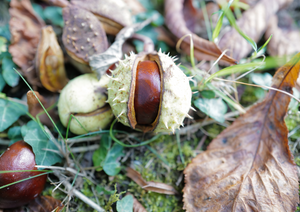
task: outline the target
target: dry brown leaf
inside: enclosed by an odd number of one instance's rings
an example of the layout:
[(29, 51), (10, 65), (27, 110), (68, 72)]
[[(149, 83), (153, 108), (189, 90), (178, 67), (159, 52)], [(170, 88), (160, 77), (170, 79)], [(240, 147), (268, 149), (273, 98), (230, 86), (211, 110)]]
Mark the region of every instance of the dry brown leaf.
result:
[(63, 206), (60, 200), (54, 199), (53, 197), (49, 196), (38, 196), (38, 197), (31, 201), (28, 205), (17, 208), (11, 209), (6, 209), (2, 212), (24, 212), (28, 211), (37, 212), (48, 212), (53, 211), (57, 212), (62, 211), (63, 207)]
[[(270, 55), (273, 56), (278, 56), (291, 55), (300, 52), (300, 42), (299, 44), (300, 33), (299, 29), (295, 26), (294, 25), (294, 21), (291, 17), (286, 11), (283, 11), (278, 14), (278, 16), (274, 16), (270, 19), (267, 30), (265, 34), (265, 39), (268, 39), (273, 34), (272, 38), (267, 46), (267, 50)], [(280, 20), (280, 24), (279, 26), (278, 20)]]
[(41, 0), (53, 6), (64, 7), (68, 6), (69, 4), (70, 3), (66, 0)]
[(63, 53), (57, 41), (55, 32), (51, 26), (47, 26), (42, 29), (42, 36), (38, 46), (35, 60), (36, 64), (36, 70), (42, 84), (47, 90), (54, 92), (60, 91), (68, 82), (68, 79), (66, 75), (64, 64), (64, 58)]
[(116, 1), (114, 0), (91, 0), (87, 1), (77, 0), (72, 0), (71, 2), (72, 4), (82, 8), (94, 14), (101, 22), (106, 33), (116, 35), (123, 27), (128, 26), (132, 24), (132, 19), (130, 11), (126, 4), (121, 0)]
[(90, 12), (86, 10), (76, 6), (71, 5), (64, 8), (63, 11), (63, 18), (65, 22), (65, 26), (63, 30), (63, 34), (62, 39), (67, 52), (72, 58), (81, 63), (88, 64), (88, 57), (92, 55), (101, 53), (105, 51), (108, 47), (108, 43), (106, 35), (104, 30), (101, 24), (95, 16)]
[(18, 65), (21, 69), (21, 73), (25, 75), (30, 84), (35, 86), (40, 85), (39, 79), (38, 78), (33, 67), (33, 61), (36, 53), (36, 49), (40, 39), (40, 34), (41, 28), (46, 24), (34, 13), (30, 0), (11, 0), (9, 12), (10, 12), (11, 18), (9, 23), (10, 27), (11, 37), (12, 35), (11, 44), (9, 47), (9, 51), (13, 58), (14, 63)]
[(126, 196), (129, 195), (131, 195), (133, 198), (133, 212), (147, 212), (147, 211), (139, 201), (129, 192), (128, 193), (127, 191)]
[[(39, 114), (42, 113), (44, 114), (39, 115), (39, 118), (42, 124), (44, 124), (47, 126), (52, 127), (53, 125), (52, 123), (46, 114), (45, 114), (43, 109), (38, 101), (32, 91), (28, 91), (27, 94), (27, 101), (29, 113), (33, 116), (35, 117)], [(49, 96), (44, 96), (40, 95), (36, 90), (35, 93), (43, 105), (46, 109), (55, 104), (57, 99), (57, 96), (53, 95)], [(55, 123), (58, 122), (59, 118), (57, 114), (54, 110), (55, 109), (52, 109), (48, 111), (49, 114)]]
[(140, 173), (133, 169), (129, 167), (127, 167), (126, 171), (127, 171), (126, 175), (134, 181), (144, 189), (148, 191), (156, 192), (157, 193), (173, 195), (178, 194), (178, 192), (171, 186), (164, 183), (154, 182), (150, 181), (150, 182), (145, 181), (142, 177)]
[[(241, 18), (237, 22), (237, 24), (242, 31), (256, 42), (261, 38), (266, 29), (271, 17), (275, 15), (277, 11), (291, 2), (293, 0), (275, 0), (270, 3), (270, 0), (260, 0), (255, 6), (244, 12)], [(230, 51), (229, 55), (238, 60), (239, 60), (245, 57), (251, 52), (252, 48), (250, 44), (233, 28), (232, 28), (224, 34), (221, 38), (219, 43), (219, 47), (223, 50), (229, 49)]]
[[(229, 127), (210, 143), (206, 151), (196, 156), (184, 171), (186, 184), (184, 190), (184, 208), (188, 211), (245, 211), (252, 211), (259, 212), (266, 211), (270, 212), (295, 211), (299, 201), (297, 171), (293, 156), (289, 149), (287, 136), (288, 132), (284, 120), (291, 97), (283, 93), (270, 90), (264, 101), (253, 106), (247, 113), (240, 117)], [(293, 59), (275, 73), (272, 87), (291, 93), (297, 79), (300, 67), (300, 52)]]
[[(184, 0), (172, 1), (174, 0), (165, 0), (165, 20), (166, 24), (172, 33), (179, 39), (188, 34), (191, 34), (194, 44), (194, 53), (195, 57), (199, 60), (216, 60), (222, 53), (215, 43), (209, 41), (199, 37), (195, 34), (190, 31), (187, 27), (183, 15), (183, 6)], [(181, 45), (182, 49), (188, 54), (190, 53), (190, 38), (186, 37)], [(231, 64), (235, 64), (236, 62), (234, 59), (226, 55), (225, 55), (220, 59), (223, 61)]]

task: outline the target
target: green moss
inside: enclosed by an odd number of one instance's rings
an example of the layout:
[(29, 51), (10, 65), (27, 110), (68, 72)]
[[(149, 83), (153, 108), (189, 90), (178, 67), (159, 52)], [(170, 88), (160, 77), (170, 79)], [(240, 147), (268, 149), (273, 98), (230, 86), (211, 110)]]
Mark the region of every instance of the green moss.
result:
[[(185, 167), (195, 155), (194, 148), (198, 141), (194, 139), (190, 141), (181, 141), (180, 146), (186, 164), (182, 164), (179, 154), (178, 146), (176, 140), (176, 136), (172, 135), (166, 135), (161, 137), (158, 141), (151, 143), (150, 146), (158, 152), (160, 156), (164, 158), (168, 164), (166, 164), (148, 149), (147, 148), (143, 154), (136, 153), (134, 164), (134, 169), (139, 172), (146, 181), (150, 181), (161, 182), (173, 186), (177, 190), (179, 194), (178, 196), (161, 194), (153, 192), (147, 192), (134, 182), (129, 179), (128, 191), (132, 193), (145, 208), (149, 212), (153, 211), (157, 212), (174, 211), (182, 211), (183, 204), (182, 199), (183, 179), (179, 180), (182, 176), (182, 171)], [(180, 183), (177, 183), (178, 179)]]

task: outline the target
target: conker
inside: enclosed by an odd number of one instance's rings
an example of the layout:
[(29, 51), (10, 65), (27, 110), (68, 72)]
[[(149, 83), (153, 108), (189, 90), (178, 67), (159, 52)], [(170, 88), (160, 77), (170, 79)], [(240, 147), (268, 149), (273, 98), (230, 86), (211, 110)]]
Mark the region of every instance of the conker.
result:
[(137, 55), (133, 53), (128, 57), (120, 61), (118, 66), (112, 73), (110, 81), (108, 85), (108, 101), (114, 114), (121, 123), (144, 132), (152, 131), (157, 132), (173, 132), (182, 125), (184, 118), (189, 117), (188, 113), (191, 106), (191, 89), (189, 83), (189, 79), (178, 67), (174, 62), (174, 59), (161, 52), (141, 53)]
[(155, 120), (158, 114), (160, 102), (161, 81), (159, 68), (155, 61), (140, 61), (137, 67), (137, 71), (136, 84), (135, 90), (134, 105), (136, 116), (137, 124), (142, 125), (148, 125), (152, 124)]
[[(21, 206), (29, 202), (39, 195), (43, 190), (46, 182), (47, 176), (43, 175), (38, 177), (34, 178), (0, 189), (0, 208), (13, 208)], [(0, 171), (19, 170), (37, 170), (35, 160), (35, 156), (30, 145), (29, 145), (23, 141), (18, 141), (10, 146), (0, 157)], [(41, 172), (13, 172), (11, 173), (0, 173), (0, 186), (2, 186), (30, 177), (43, 173)]]

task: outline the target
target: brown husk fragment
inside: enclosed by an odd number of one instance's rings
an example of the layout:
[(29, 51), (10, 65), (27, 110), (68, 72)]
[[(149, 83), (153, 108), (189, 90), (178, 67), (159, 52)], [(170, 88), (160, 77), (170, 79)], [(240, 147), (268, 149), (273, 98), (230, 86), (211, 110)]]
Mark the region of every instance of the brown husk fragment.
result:
[[(32, 91), (28, 91), (27, 94), (27, 101), (29, 113), (34, 117), (37, 118), (37, 114), (41, 114), (38, 116), (42, 124), (43, 124), (49, 127), (52, 127), (53, 125), (47, 114), (45, 114), (43, 109), (35, 96)], [(43, 96), (38, 93), (40, 92), (35, 91), (35, 93), (38, 98), (46, 109), (52, 106), (56, 103), (57, 97), (56, 95), (48, 96)], [(55, 123), (58, 122), (59, 118), (57, 114), (53, 108), (52, 109), (48, 111), (48, 112), (52, 119)]]
[(82, 8), (92, 13), (100, 20), (105, 31), (108, 34), (116, 35), (123, 27), (128, 26), (132, 24), (131, 17), (132, 19), (131, 14), (128, 7), (126, 5), (122, 0), (114, 1), (116, 0), (91, 0), (87, 1), (77, 0), (72, 0), (71, 2), (72, 4)]
[[(216, 60), (222, 53), (215, 43), (209, 41), (199, 37), (195, 34), (190, 31), (187, 27), (183, 15), (183, 8), (184, 0), (172, 1), (174, 0), (165, 0), (165, 18), (166, 24), (172, 33), (179, 39), (188, 34), (192, 35), (194, 46), (194, 56), (199, 60)], [(186, 37), (182, 42), (181, 46), (185, 53), (190, 54), (190, 37)], [(220, 60), (231, 64), (235, 64), (236, 60), (226, 55), (224, 55)]]
[[(278, 11), (280, 9), (290, 3), (293, 0), (275, 0), (270, 4), (270, 0), (260, 0), (255, 6), (244, 12), (241, 18), (236, 22), (239, 27), (245, 34), (251, 38), (257, 43), (267, 28), (267, 26), (270, 20)], [(230, 55), (234, 58), (238, 60), (244, 58), (251, 52), (252, 48), (250, 44), (232, 27), (231, 29), (224, 34), (219, 43), (219, 47), (223, 50), (229, 49)]]
[[(290, 96), (274, 90), (270, 90), (263, 102), (257, 104), (247, 111), (247, 113), (240, 117), (229, 127), (220, 134), (211, 142), (206, 151), (196, 156), (184, 171), (186, 184), (184, 188), (184, 208), (188, 211), (214, 211), (218, 212), (239, 211), (295, 211), (299, 201), (297, 168), (295, 164), (293, 156), (289, 149), (288, 142), (288, 130), (285, 124), (284, 120), (290, 100)], [(289, 93), (291, 93), (297, 79), (300, 67), (300, 52), (291, 61), (277, 71), (273, 78), (273, 87)]]
[(130, 167), (127, 167), (126, 172), (126, 176), (130, 178), (144, 189), (148, 191), (156, 192), (157, 193), (173, 195), (178, 194), (178, 192), (171, 186), (164, 183), (150, 181), (148, 182), (143, 179), (140, 173)]
[(79, 7), (70, 5), (70, 6), (63, 8), (63, 18), (65, 22), (65, 26), (63, 32), (63, 42), (68, 54), (77, 61), (81, 63), (88, 64), (88, 57), (92, 55), (101, 53), (105, 51), (108, 47), (108, 43), (106, 35), (104, 30), (101, 24), (98, 20), (93, 14), (86, 10)]
[(29, 0), (11, 0), (9, 12), (11, 17), (9, 24), (10, 28), (11, 36), (11, 44), (9, 47), (9, 51), (13, 58), (14, 63), (18, 65), (21, 69), (21, 72), (26, 78), (29, 83), (34, 86), (40, 86), (39, 80), (34, 69), (33, 61), (36, 53), (36, 49), (40, 39), (41, 34), (40, 32), (42, 27), (46, 26), (45, 25), (44, 21), (39, 18), (35, 13)]
[(48, 90), (54, 92), (60, 91), (67, 83), (68, 81), (65, 70), (63, 53), (57, 41), (55, 32), (51, 26), (47, 26), (42, 29), (42, 35), (37, 51), (35, 60), (36, 62), (36, 69), (41, 81), (42, 85)]
[[(137, 56), (132, 67), (131, 73), (132, 73), (129, 98), (128, 103), (128, 112), (127, 116), (129, 121), (130, 126), (134, 129), (139, 129), (143, 131), (144, 132), (146, 132), (154, 130), (158, 123), (159, 118), (161, 113), (161, 107), (163, 100), (164, 86), (162, 65), (158, 55), (156, 52), (152, 53), (143, 53), (143, 52), (138, 55)], [(155, 61), (158, 66), (160, 71), (161, 81), (160, 86), (161, 84), (160, 95), (160, 103), (158, 113), (154, 122), (150, 125), (141, 125), (137, 124), (135, 111), (134, 106), (134, 100), (136, 83), (136, 79), (137, 67), (140, 61)]]
[[(27, 211), (44, 212), (54, 211), (57, 212), (62, 211), (63, 207), (64, 207), (60, 200), (54, 198), (50, 196), (42, 196), (40, 195), (37, 197), (28, 204), (28, 205), (17, 208), (11, 209), (6, 209), (2, 212), (23, 212)], [(0, 210), (1, 212), (1, 208)]]

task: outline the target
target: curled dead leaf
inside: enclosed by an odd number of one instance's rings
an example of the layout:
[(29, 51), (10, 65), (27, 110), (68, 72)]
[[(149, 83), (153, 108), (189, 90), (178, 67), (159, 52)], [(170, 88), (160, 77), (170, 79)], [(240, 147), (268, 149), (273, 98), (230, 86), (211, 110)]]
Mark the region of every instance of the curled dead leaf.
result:
[(127, 167), (126, 171), (127, 171), (126, 175), (134, 181), (144, 189), (148, 191), (156, 192), (157, 193), (173, 195), (178, 194), (178, 192), (171, 186), (164, 183), (154, 182), (150, 181), (150, 182), (145, 181), (142, 177), (140, 173), (133, 169), (129, 167)]
[[(199, 60), (216, 60), (222, 53), (215, 43), (209, 41), (199, 37), (188, 29), (185, 22), (183, 14), (183, 8), (184, 0), (176, 1), (169, 0), (165, 0), (165, 18), (166, 24), (172, 33), (179, 39), (188, 34), (192, 35), (194, 46), (194, 53), (195, 57)], [(186, 37), (183, 41), (181, 45), (182, 49), (188, 54), (190, 54), (190, 38)], [(226, 55), (224, 55), (221, 60), (230, 64), (235, 64), (236, 60)]]
[[(42, 124), (44, 124), (47, 126), (52, 127), (53, 125), (49, 118), (48, 118), (47, 114), (45, 114), (43, 109), (35, 96), (32, 91), (28, 91), (27, 94), (27, 101), (29, 113), (34, 117), (36, 117), (38, 116)], [(52, 106), (56, 103), (57, 96), (55, 95), (49, 96), (45, 96), (45, 97), (39, 94), (39, 92), (35, 91), (35, 93), (38, 98), (46, 109)], [(54, 110), (55, 109), (52, 109), (48, 111), (49, 114), (55, 123), (59, 120), (59, 118), (57, 114)]]
[(15, 0), (11, 0), (9, 12), (11, 17), (9, 24), (12, 38), (11, 39), (11, 44), (9, 47), (9, 51), (13, 58), (14, 63), (18, 65), (21, 69), (21, 73), (25, 75), (30, 84), (35, 86), (39, 86), (40, 84), (39, 80), (34, 70), (33, 66), (33, 61), (36, 53), (36, 49), (39, 42), (41, 33), (40, 34), (41, 28), (45, 26), (45, 24), (35, 13), (32, 7), (30, 0), (21, 0), (23, 1)]
[(42, 35), (38, 47), (35, 60), (36, 62), (36, 70), (41, 82), (44, 87), (50, 91), (55, 92), (59, 91), (67, 84), (68, 80), (65, 70), (64, 63), (63, 53), (57, 41), (55, 32), (51, 26), (47, 26), (42, 29)]
[[(276, 14), (278, 10), (290, 3), (293, 0), (274, 0), (271, 5), (269, 0), (260, 0), (255, 6), (244, 12), (241, 18), (236, 22), (239, 27), (245, 34), (251, 38), (257, 43), (267, 28), (267, 26), (271, 18)], [(225, 33), (219, 42), (219, 47), (223, 50), (229, 49), (230, 55), (235, 59), (239, 60), (247, 56), (251, 52), (252, 48), (250, 44), (233, 28)]]
[[(295, 211), (299, 201), (297, 171), (293, 156), (289, 149), (288, 142), (288, 131), (284, 121), (290, 100), (290, 96), (274, 90), (270, 90), (264, 101), (255, 105), (212, 141), (205, 152), (201, 153), (193, 159), (184, 171), (186, 184), (184, 188), (184, 208), (188, 211), (254, 211), (258, 212), (265, 211)], [(273, 78), (273, 83), (272, 87), (279, 89), (285, 92), (292, 93), (292, 87), (294, 87), (300, 70), (300, 52), (293, 59), (280, 69), (276, 73)]]
[(123, 0), (117, 0), (119, 1), (111, 0), (91, 0), (87, 1), (77, 0), (72, 0), (71, 2), (72, 4), (82, 8), (94, 14), (101, 22), (104, 29), (107, 34), (111, 34), (116, 35), (123, 27), (128, 26), (132, 24), (132, 19), (131, 14), (129, 9)]
[(86, 10), (79, 7), (70, 5), (70, 6), (63, 8), (63, 18), (65, 22), (65, 26), (63, 30), (63, 34), (62, 39), (67, 52), (72, 58), (81, 63), (88, 64), (88, 57), (97, 54), (104, 52), (108, 47), (108, 43), (106, 35), (101, 24), (98, 20), (93, 14)]

